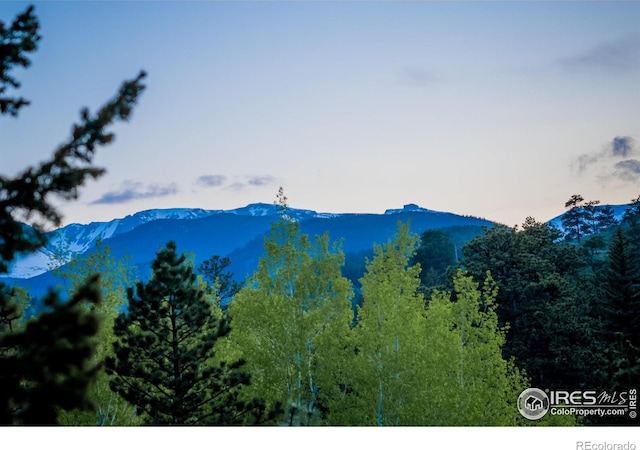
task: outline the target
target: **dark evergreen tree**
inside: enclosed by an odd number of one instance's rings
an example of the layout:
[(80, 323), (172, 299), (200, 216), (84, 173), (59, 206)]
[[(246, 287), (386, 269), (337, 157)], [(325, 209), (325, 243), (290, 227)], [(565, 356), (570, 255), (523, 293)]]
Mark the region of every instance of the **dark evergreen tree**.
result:
[(603, 308), (603, 334), (609, 346), (611, 386), (612, 389), (625, 390), (635, 386), (640, 377), (640, 262), (622, 227), (618, 227), (612, 239), (609, 250), (609, 263), (605, 283)]
[(136, 288), (128, 290), (128, 311), (120, 313), (113, 328), (116, 339), (114, 346), (115, 357), (107, 359), (107, 371), (113, 376), (110, 387), (138, 409), (148, 423), (166, 425), (230, 425), (263, 421), (272, 418), (265, 414), (263, 403), (256, 400), (245, 402), (239, 399), (240, 388), (249, 384), (249, 376), (241, 369), (245, 361), (239, 360), (229, 363), (216, 357), (216, 342), (229, 334), (230, 327), (221, 314), (216, 314), (216, 304), (206, 300), (204, 289), (196, 285), (196, 275), (185, 255), (178, 255), (175, 242), (169, 242), (165, 248), (160, 250), (152, 265), (153, 273), (148, 283), (137, 282)]
[(211, 290), (215, 288), (221, 304), (226, 306), (229, 302), (241, 288), (241, 284), (234, 280), (234, 274), (226, 269), (231, 265), (231, 260), (227, 257), (221, 257), (217, 255), (213, 256), (201, 263), (198, 267), (198, 272), (202, 274), (204, 279), (208, 284)]
[(592, 234), (596, 232), (600, 229), (600, 210), (598, 206), (601, 202), (598, 200), (593, 200), (587, 202), (582, 206), (584, 218), (583, 223), (583, 236), (587, 236)]
[(625, 211), (623, 218), (624, 221), (635, 222), (640, 218), (640, 194), (638, 197), (632, 200), (630, 205)]
[(441, 230), (425, 230), (420, 237), (420, 243), (411, 261), (411, 265), (420, 264), (421, 268), (420, 276), (421, 284), (421, 291), (425, 294), (425, 298), (429, 299), (433, 290), (438, 288), (442, 289), (450, 286), (445, 286), (447, 277), (447, 270), (457, 264), (454, 245), (451, 240), (450, 235)]
[(44, 304), (49, 310), (43, 313), (35, 320), (28, 322), (24, 330), (0, 334), (0, 424), (56, 424), (59, 408), (66, 409), (92, 410), (93, 406), (88, 397), (88, 389), (94, 381), (101, 366), (94, 358), (97, 343), (95, 339), (99, 323), (96, 315), (86, 311), (85, 302), (97, 303), (100, 299), (98, 276), (94, 276), (68, 302), (61, 302), (56, 293), (52, 291), (44, 300)]
[[(43, 301), (48, 310), (21, 329), (14, 327), (23, 315), (17, 299), (19, 293), (0, 282), (0, 419), (0, 423), (41, 424), (56, 424), (58, 409), (89, 408), (85, 391), (95, 376), (98, 365), (94, 359), (94, 337), (97, 331), (97, 317), (84, 307), (85, 302), (96, 304), (100, 301), (97, 277), (91, 277), (68, 302), (63, 303), (52, 290)], [(7, 272), (9, 264), (17, 255), (35, 251), (46, 243), (45, 226), (60, 226), (61, 216), (51, 201), (52, 194), (64, 200), (76, 199), (79, 189), (88, 177), (98, 178), (105, 170), (91, 164), (97, 147), (105, 145), (113, 140), (113, 134), (105, 131), (115, 120), (127, 120), (138, 97), (144, 88), (140, 81), (145, 75), (142, 71), (137, 78), (124, 84), (117, 96), (92, 116), (86, 109), (81, 112), (81, 124), (74, 125), (71, 138), (56, 149), (52, 158), (27, 169), (13, 179), (0, 174), (0, 274)], [(0, 115), (8, 114), (15, 117), (30, 102), (23, 98), (7, 95), (7, 88), (16, 89), (21, 85), (9, 72), (16, 67), (27, 68), (30, 64), (28, 54), (36, 50), (40, 38), (38, 20), (31, 5), (8, 26), (0, 21)], [(31, 227), (25, 226), (21, 219), (30, 221)]]
[(565, 229), (565, 239), (570, 241), (575, 240), (580, 241), (583, 235), (584, 226), (583, 224), (585, 215), (581, 204), (585, 200), (580, 194), (575, 194), (565, 203), (565, 207), (570, 209), (561, 217), (562, 224)]
[(580, 194), (575, 194), (565, 203), (565, 207), (570, 209), (561, 217), (562, 224), (565, 229), (565, 240), (581, 242), (587, 236), (592, 235), (617, 224), (614, 211), (609, 205), (599, 206), (600, 200), (595, 200), (584, 202), (584, 198)]
[(613, 209), (610, 205), (603, 205), (598, 211), (596, 217), (597, 224), (596, 231), (600, 231), (618, 224), (618, 221), (615, 217), (615, 213)]
[(568, 241), (576, 241), (580, 243), (584, 237), (589, 235), (596, 231), (598, 224), (598, 211), (597, 206), (600, 202), (596, 200), (583, 203), (584, 199), (580, 194), (575, 194), (565, 203), (565, 207), (570, 209), (561, 217), (562, 224), (565, 229), (565, 239)]
[(498, 287), (497, 310), (501, 325), (508, 324), (507, 340), (504, 351), (506, 357), (514, 357), (519, 368), (525, 369), (534, 386), (574, 389), (584, 387), (600, 386), (602, 362), (597, 359), (601, 353), (596, 335), (596, 316), (593, 310), (594, 297), (591, 281), (581, 276), (579, 269), (584, 266), (578, 250), (572, 245), (557, 241), (561, 234), (556, 230), (529, 217), (520, 231), (505, 227), (495, 227), (486, 231), (485, 235), (475, 238), (464, 247), (464, 267), (479, 281), (489, 269)]

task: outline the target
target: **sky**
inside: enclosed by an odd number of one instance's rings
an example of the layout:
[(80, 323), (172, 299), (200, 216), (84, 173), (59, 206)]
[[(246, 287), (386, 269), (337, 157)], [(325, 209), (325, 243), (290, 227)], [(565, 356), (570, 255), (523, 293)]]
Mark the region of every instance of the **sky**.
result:
[[(544, 222), (564, 212), (564, 204), (573, 194), (611, 204), (628, 203), (640, 194), (640, 2), (408, 1), (399, 2), (367, 1), (195, 1), (33, 1), (43, 36), (29, 68), (10, 72), (22, 83), (18, 93), (32, 102), (17, 118), (0, 117), (0, 175), (10, 177), (51, 155), (57, 145), (67, 140), (83, 106), (92, 112), (114, 96), (122, 82), (146, 70), (146, 87), (129, 122), (114, 125), (115, 143), (98, 150), (95, 163), (108, 171), (101, 179), (88, 181), (76, 202), (59, 203), (66, 224), (106, 221), (151, 208), (233, 209), (257, 202), (273, 203), (281, 185), (292, 207), (327, 212), (380, 213), (412, 202), (425, 208), (481, 217), (513, 226), (532, 216)], [(0, 21), (7, 24), (31, 3), (0, 1)]]

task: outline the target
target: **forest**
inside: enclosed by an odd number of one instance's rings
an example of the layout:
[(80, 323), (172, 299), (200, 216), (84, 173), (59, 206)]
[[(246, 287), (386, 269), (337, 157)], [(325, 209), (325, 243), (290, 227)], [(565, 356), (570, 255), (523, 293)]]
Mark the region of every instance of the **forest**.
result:
[[(448, 234), (435, 229), (413, 234), (410, 224), (398, 223), (394, 239), (373, 245), (372, 254), (348, 265), (340, 244), (325, 235), (307, 236), (287, 213), (287, 199), (281, 188), (275, 201), (280, 213), (264, 243), (264, 252), (253, 275), (239, 284), (226, 269), (230, 261), (215, 254), (195, 268), (194, 255), (180, 251), (174, 241), (161, 242), (148, 281), (140, 281), (130, 260), (114, 258), (108, 246), (99, 244), (91, 254), (79, 255), (54, 272), (59, 282), (42, 301), (46, 308), (31, 319), (23, 313), (33, 301), (27, 290), (0, 284), (0, 423), (18, 425), (49, 424), (99, 426), (175, 425), (360, 426), (519, 426), (638, 425), (630, 416), (589, 417), (548, 414), (538, 421), (522, 417), (517, 408), (518, 395), (530, 386), (549, 390), (628, 392), (640, 378), (640, 196), (632, 201), (620, 222), (609, 209), (576, 194), (567, 201), (562, 231), (528, 216), (520, 228), (495, 225), (467, 243), (458, 258)], [(92, 165), (96, 150), (114, 140), (108, 126), (128, 119), (144, 89), (145, 72), (123, 84), (115, 97), (93, 114), (84, 109), (68, 141), (56, 148), (51, 159), (26, 169), (15, 178), (0, 176), (0, 274), (15, 257), (43, 246), (46, 225), (59, 226), (62, 218), (50, 198), (73, 201), (87, 179), (100, 177), (106, 170)], [(7, 26), (0, 23), (0, 114), (14, 116), (30, 102), (6, 95), (6, 87), (20, 88), (8, 70), (29, 65), (28, 53), (37, 49), (39, 24), (31, 6)]]

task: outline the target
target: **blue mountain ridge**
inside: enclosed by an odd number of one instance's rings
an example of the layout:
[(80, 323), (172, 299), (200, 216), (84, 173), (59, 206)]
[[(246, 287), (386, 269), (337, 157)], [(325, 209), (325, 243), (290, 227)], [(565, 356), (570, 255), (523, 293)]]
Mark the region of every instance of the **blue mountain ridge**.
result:
[[(24, 276), (31, 268), (17, 261), (22, 277), (10, 276), (2, 279), (6, 283), (29, 288), (31, 295), (41, 295), (57, 283), (45, 262), (60, 244), (79, 254), (83, 254), (92, 250), (97, 239), (102, 239), (104, 245), (109, 245), (116, 258), (131, 257), (141, 279), (146, 279), (150, 273), (150, 266), (158, 250), (170, 240), (176, 241), (179, 250), (194, 253), (196, 265), (214, 255), (227, 256), (233, 261), (230, 269), (240, 280), (252, 274), (263, 251), (264, 240), (272, 224), (279, 218), (277, 205), (253, 204), (233, 210), (202, 210), (180, 209), (143, 211), (127, 217), (107, 222), (98, 222), (85, 225), (72, 224), (49, 233), (50, 242), (39, 254), (34, 276)], [(314, 211), (290, 208), (287, 213), (300, 223), (301, 231), (312, 236), (328, 232), (332, 241), (341, 241), (345, 253), (371, 250), (374, 243), (382, 243), (393, 237), (399, 221), (410, 223), (412, 231), (418, 234), (428, 229), (439, 229), (449, 227), (472, 227), (475, 235), (480, 234), (483, 226), (491, 226), (493, 222), (483, 219), (429, 210), (410, 204), (401, 209), (388, 210), (383, 214), (368, 214), (350, 213), (344, 214), (318, 213)]]
[[(194, 254), (196, 266), (213, 255), (228, 256), (232, 263), (229, 268), (240, 281), (253, 273), (263, 252), (263, 245), (272, 223), (278, 219), (278, 206), (271, 204), (256, 203), (232, 210), (172, 209), (143, 211), (121, 219), (84, 225), (72, 224), (50, 233), (50, 242), (39, 254), (34, 276), (27, 276), (30, 266), (22, 264), (20, 276), (3, 277), (3, 282), (29, 288), (31, 295), (40, 296), (57, 283), (44, 263), (59, 243), (64, 242), (70, 250), (82, 254), (92, 250), (97, 239), (102, 239), (104, 244), (109, 246), (116, 258), (131, 257), (141, 279), (148, 279), (151, 264), (158, 250), (170, 240), (176, 241), (179, 250)], [(484, 227), (491, 227), (495, 222), (479, 218), (429, 210), (410, 203), (400, 209), (389, 209), (383, 214), (347, 213), (343, 214), (319, 213), (309, 210), (290, 208), (288, 214), (300, 223), (301, 231), (313, 237), (328, 232), (332, 241), (340, 241), (345, 253), (371, 253), (374, 243), (384, 243), (396, 233), (398, 222), (409, 223), (412, 232), (419, 234), (428, 229), (464, 230), (455, 245), (460, 249), (466, 241), (482, 233)], [(612, 205), (617, 218), (621, 217), (628, 205)], [(561, 229), (561, 214), (547, 222)], [(17, 264), (29, 262), (27, 258)]]

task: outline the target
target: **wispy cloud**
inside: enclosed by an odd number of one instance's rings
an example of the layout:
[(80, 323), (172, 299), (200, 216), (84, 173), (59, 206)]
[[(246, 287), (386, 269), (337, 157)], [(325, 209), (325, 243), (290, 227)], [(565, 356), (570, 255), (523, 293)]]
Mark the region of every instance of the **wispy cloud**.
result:
[(262, 175), (237, 175), (233, 176), (217, 175), (201, 175), (196, 181), (197, 185), (209, 187), (218, 187), (224, 190), (239, 192), (252, 187), (256, 188), (257, 187), (272, 186), (278, 183), (277, 177), (267, 174)]
[(145, 199), (168, 196), (175, 194), (179, 191), (176, 183), (160, 184), (154, 183), (146, 185), (140, 182), (136, 182), (131, 180), (127, 180), (122, 183), (122, 186), (118, 189), (104, 193), (100, 198), (89, 203), (93, 205), (100, 204), (119, 204), (141, 199)]
[[(635, 144), (635, 140), (628, 136), (617, 136), (599, 151), (581, 155), (574, 160), (571, 165), (573, 170), (581, 175), (587, 171), (594, 169), (598, 172), (598, 177), (601, 182), (606, 183), (615, 180), (626, 182), (637, 180), (640, 176), (640, 162), (636, 159), (629, 159), (629, 157), (638, 154), (638, 150)], [(623, 157), (628, 159), (621, 160)]]
[(402, 77), (403, 83), (411, 86), (422, 87), (428, 86), (434, 84), (443, 82), (444, 80), (441, 76), (437, 75), (434, 71), (426, 69), (420, 68), (410, 68), (405, 70)]
[(196, 180), (196, 184), (203, 186), (210, 187), (214, 187), (221, 186), (227, 181), (227, 177), (223, 175), (202, 175)]
[(634, 182), (640, 179), (640, 160), (634, 159), (629, 159), (627, 160), (621, 161), (615, 164), (614, 168), (615, 170), (612, 174), (615, 178), (621, 180), (625, 181)]
[(263, 186), (272, 185), (276, 183), (276, 178), (270, 175), (265, 175), (261, 176), (251, 176), (247, 182), (247, 184), (254, 186)]
[(625, 136), (623, 137), (615, 137), (612, 142), (611, 146), (611, 150), (614, 156), (627, 157), (634, 152), (634, 141), (631, 137)]
[(237, 192), (242, 191), (248, 186), (244, 183), (240, 182), (234, 182), (224, 188), (226, 190), (235, 191)]
[(616, 41), (603, 43), (576, 55), (571, 56), (558, 60), (559, 66), (565, 70), (573, 72), (577, 71), (604, 70), (610, 72), (624, 72), (640, 68), (640, 34), (634, 34)]

